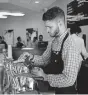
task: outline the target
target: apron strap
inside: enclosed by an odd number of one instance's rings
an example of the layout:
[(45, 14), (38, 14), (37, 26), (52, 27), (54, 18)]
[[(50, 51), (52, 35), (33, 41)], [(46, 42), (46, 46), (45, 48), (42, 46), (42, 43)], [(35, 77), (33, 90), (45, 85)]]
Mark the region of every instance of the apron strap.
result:
[(62, 42), (61, 48), (60, 51), (61, 56), (62, 54), (63, 45), (65, 41), (69, 35), (69, 33), (67, 33)]

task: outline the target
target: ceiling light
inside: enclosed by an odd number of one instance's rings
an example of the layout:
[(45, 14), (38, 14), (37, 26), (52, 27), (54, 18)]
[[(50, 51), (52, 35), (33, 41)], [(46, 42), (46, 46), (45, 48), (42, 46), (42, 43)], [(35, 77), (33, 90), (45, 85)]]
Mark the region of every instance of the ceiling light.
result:
[(26, 14), (20, 13), (11, 13), (11, 16), (24, 16)]
[(10, 15), (12, 13), (8, 12), (2, 11), (1, 10), (0, 15)]
[(8, 15), (13, 16), (23, 16), (26, 15), (20, 12), (10, 12), (6, 11), (2, 11), (1, 10), (0, 15), (4, 16)]
[(35, 3), (39, 3), (39, 1), (35, 1)]
[(7, 16), (0, 15), (0, 18), (7, 18)]

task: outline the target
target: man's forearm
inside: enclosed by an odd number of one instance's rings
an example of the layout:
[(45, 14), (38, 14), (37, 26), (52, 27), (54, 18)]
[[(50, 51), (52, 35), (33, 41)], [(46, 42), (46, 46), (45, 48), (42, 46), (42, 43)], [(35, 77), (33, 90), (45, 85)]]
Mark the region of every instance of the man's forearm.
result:
[(37, 66), (42, 66), (46, 64), (44, 62), (42, 56), (34, 55), (34, 56), (31, 61), (31, 64)]
[(47, 48), (41, 56), (37, 55), (34, 55), (34, 58), (32, 60), (32, 64), (36, 66), (44, 66), (48, 64), (50, 60), (51, 54), (51, 45), (50, 43), (47, 47)]

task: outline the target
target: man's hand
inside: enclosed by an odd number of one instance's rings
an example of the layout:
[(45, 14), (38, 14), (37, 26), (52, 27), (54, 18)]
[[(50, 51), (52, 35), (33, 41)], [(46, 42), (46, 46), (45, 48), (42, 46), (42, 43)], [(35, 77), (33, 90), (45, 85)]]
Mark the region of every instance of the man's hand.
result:
[(45, 74), (46, 75), (42, 69), (38, 67), (34, 67), (31, 72), (32, 74), (38, 77), (42, 77), (45, 78)]
[(14, 61), (14, 63), (23, 62), (25, 62), (27, 58), (29, 62), (30, 62), (30, 61), (33, 57), (33, 55), (27, 52), (23, 52), (25, 53), (21, 54), (19, 58), (17, 59), (19, 60)]
[(20, 59), (24, 59), (25, 60), (27, 56), (31, 55), (27, 52), (24, 52), (23, 55), (22, 53), (18, 59), (19, 60)]

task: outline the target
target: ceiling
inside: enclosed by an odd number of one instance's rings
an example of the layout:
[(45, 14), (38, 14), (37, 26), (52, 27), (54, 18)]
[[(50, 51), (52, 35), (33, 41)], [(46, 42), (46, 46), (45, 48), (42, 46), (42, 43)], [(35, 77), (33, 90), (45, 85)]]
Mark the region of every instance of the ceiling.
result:
[[(0, 11), (4, 10), (13, 12), (16, 11), (14, 12), (19, 12), (19, 11), (24, 13), (27, 14), (25, 13), (30, 11), (31, 13), (31, 11), (38, 12), (42, 11), (48, 7), (57, 0), (0, 0)], [(36, 4), (35, 1), (39, 1), (40, 2)]]

